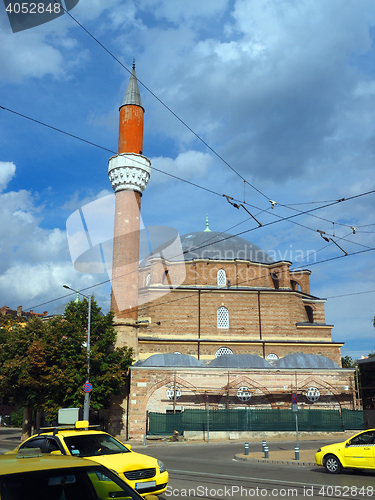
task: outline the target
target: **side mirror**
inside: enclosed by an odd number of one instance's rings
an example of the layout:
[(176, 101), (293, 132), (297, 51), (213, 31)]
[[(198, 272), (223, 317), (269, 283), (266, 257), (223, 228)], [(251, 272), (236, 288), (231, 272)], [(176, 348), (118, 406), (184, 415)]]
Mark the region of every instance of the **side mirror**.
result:
[(125, 448), (129, 448), (127, 449), (131, 450), (131, 445), (129, 444), (124, 445), (127, 447)]
[(148, 495), (144, 498), (147, 500), (158, 500), (158, 497), (155, 495)]
[(50, 455), (62, 455), (62, 452), (59, 450), (55, 450), (51, 452), (50, 451)]
[(347, 447), (351, 445), (351, 440), (350, 440), (345, 443), (345, 447)]

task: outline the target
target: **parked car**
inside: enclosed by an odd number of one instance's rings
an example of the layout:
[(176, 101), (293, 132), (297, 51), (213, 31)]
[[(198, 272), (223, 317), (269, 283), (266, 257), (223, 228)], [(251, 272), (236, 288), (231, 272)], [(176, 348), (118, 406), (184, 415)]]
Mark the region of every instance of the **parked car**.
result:
[[(87, 459), (74, 458), (70, 456), (64, 456), (42, 455), (38, 449), (23, 449), (17, 454), (0, 456), (0, 500), (7, 500), (92, 500), (108, 500), (119, 497), (123, 500), (145, 500), (140, 495), (114, 473), (110, 471), (103, 466)], [(156, 496), (146, 496), (146, 500), (157, 500)]]
[(163, 463), (155, 458), (132, 451), (130, 445), (122, 443), (108, 433), (98, 430), (96, 426), (89, 426), (88, 421), (79, 421), (73, 426), (65, 426), (41, 429), (39, 433), (30, 437), (14, 450), (6, 453), (16, 453), (20, 450), (38, 448), (44, 453), (68, 455), (92, 460), (103, 465), (116, 473), (122, 479), (143, 496), (150, 494), (160, 495), (164, 492), (168, 483), (168, 474)]
[(358, 433), (346, 441), (335, 444), (328, 445), (318, 449), (315, 458), (317, 465), (325, 467), (326, 471), (333, 474), (339, 474), (344, 468), (352, 469), (375, 469), (375, 428)]

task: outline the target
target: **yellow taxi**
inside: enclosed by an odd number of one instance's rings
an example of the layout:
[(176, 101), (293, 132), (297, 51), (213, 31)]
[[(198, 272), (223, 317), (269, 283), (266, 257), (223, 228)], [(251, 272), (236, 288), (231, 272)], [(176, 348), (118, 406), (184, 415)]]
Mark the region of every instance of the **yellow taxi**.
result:
[(375, 429), (369, 429), (355, 435), (346, 441), (335, 444), (328, 445), (318, 449), (315, 458), (317, 465), (324, 466), (327, 472), (334, 474), (340, 473), (345, 468), (352, 469), (375, 469)]
[(163, 463), (155, 458), (132, 451), (129, 444), (125, 445), (106, 432), (97, 430), (97, 426), (89, 426), (88, 421), (77, 421), (73, 427), (65, 426), (41, 429), (39, 433), (30, 437), (14, 450), (6, 453), (16, 453), (21, 450), (33, 448), (40, 449), (42, 453), (49, 453), (55, 455), (70, 455), (74, 457), (89, 459), (101, 464), (113, 471), (123, 480), (143, 496), (150, 494), (158, 495), (164, 492), (168, 483), (168, 473)]
[[(114, 473), (97, 463), (87, 460), (65, 456), (42, 455), (38, 449), (23, 449), (16, 455), (0, 455), (0, 500), (108, 500), (119, 497), (123, 500), (145, 500), (140, 495)], [(156, 496), (146, 496), (146, 500), (157, 500)]]

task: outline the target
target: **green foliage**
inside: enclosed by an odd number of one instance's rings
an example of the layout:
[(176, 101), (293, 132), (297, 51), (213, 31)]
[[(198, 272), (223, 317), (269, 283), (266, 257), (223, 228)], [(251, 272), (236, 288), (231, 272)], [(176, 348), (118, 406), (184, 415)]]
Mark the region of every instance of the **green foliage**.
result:
[[(17, 325), (10, 330), (0, 330), (0, 392), (4, 400), (8, 403), (24, 407), (29, 407), (47, 412), (51, 418), (55, 418), (59, 407), (83, 407), (84, 397), (83, 387), (87, 376), (87, 344), (88, 302), (85, 298), (82, 302), (70, 302), (66, 308), (64, 315), (45, 322), (38, 318), (32, 319), (24, 326)], [(125, 382), (128, 369), (132, 362), (132, 350), (125, 347), (115, 348), (116, 334), (113, 323), (113, 312), (103, 316), (96, 302), (92, 299), (91, 318), (90, 382), (93, 386), (90, 405), (93, 410), (108, 407), (111, 394), (119, 394)]]
[[(21, 317), (17, 316), (7, 315), (0, 314), (0, 330), (10, 330), (14, 327), (21, 324), (25, 324), (25, 319)], [(0, 332), (3, 333), (5, 332)]]
[(19, 408), (10, 415), (10, 417), (8, 425), (9, 425), (12, 427), (22, 427), (23, 421), (23, 408)]
[(346, 356), (341, 358), (343, 368), (356, 368), (358, 363), (349, 356), (347, 354)]

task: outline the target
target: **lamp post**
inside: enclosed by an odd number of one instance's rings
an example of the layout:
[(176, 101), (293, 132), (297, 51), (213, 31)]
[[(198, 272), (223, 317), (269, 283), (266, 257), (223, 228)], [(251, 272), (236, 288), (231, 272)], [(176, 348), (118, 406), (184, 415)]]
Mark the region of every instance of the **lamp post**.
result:
[[(86, 384), (89, 384), (90, 374), (90, 340), (91, 318), (91, 303), (92, 295), (87, 296), (65, 284), (64, 283), (63, 287), (83, 296), (88, 300), (88, 317), (87, 340), (87, 373)], [(84, 407), (83, 416), (83, 420), (89, 421), (90, 391), (85, 391)]]

